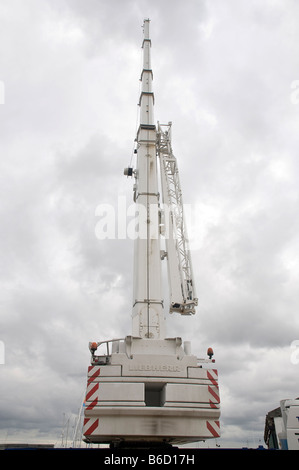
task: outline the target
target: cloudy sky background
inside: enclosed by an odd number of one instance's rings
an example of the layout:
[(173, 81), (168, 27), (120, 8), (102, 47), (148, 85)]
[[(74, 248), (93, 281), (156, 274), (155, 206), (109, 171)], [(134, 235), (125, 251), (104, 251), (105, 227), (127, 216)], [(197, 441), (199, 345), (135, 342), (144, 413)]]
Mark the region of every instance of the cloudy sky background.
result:
[(5, 347), (5, 364), (0, 364), (0, 442), (61, 442), (62, 424), (69, 420), (69, 437), (84, 394), (89, 359), (88, 342), (124, 336), (131, 331), (132, 267), (133, 243), (130, 239), (101, 241), (96, 237), (97, 207), (106, 202), (117, 210), (120, 196), (131, 203), (132, 181), (123, 176), (123, 168), (131, 162), (137, 121), (143, 19), (149, 17), (152, 42), (156, 120), (173, 123), (173, 148), (178, 159), (185, 202), (192, 208), (191, 241), (193, 262), (200, 304), (197, 315), (191, 318), (170, 317), (167, 321), (168, 334), (191, 340), (193, 353), (204, 357), (208, 345), (214, 348), (220, 380), (222, 437), (217, 442), (222, 446), (256, 446), (263, 443), (265, 413), (279, 405), (281, 399), (298, 397), (299, 357), (292, 345), (299, 343), (299, 220), (298, 216), (299, 198), (299, 103), (296, 88), (299, 77), (299, 3), (295, 0), (183, 0), (0, 0), (0, 79), (4, 90), (0, 107), (0, 193), (1, 249), (0, 272), (0, 339)]

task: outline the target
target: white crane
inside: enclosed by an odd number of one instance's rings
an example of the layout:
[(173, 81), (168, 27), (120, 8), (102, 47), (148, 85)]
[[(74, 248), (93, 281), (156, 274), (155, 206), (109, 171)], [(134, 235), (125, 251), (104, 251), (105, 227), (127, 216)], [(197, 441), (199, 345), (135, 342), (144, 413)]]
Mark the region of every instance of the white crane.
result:
[[(149, 20), (145, 19), (143, 27), (143, 68), (141, 74), (140, 121), (136, 139), (137, 145), (137, 157), (136, 168), (125, 168), (125, 174), (135, 178), (134, 190), (138, 235), (135, 239), (134, 256), (134, 274), (132, 320), (132, 334), (123, 338), (89, 343), (91, 354), (91, 364), (88, 370), (83, 429), (84, 441), (92, 443), (108, 443), (112, 446), (122, 446), (170, 444), (180, 444), (220, 437), (219, 423), (220, 409), (218, 374), (214, 364), (212, 348), (208, 349), (208, 359), (199, 359), (191, 353), (190, 341), (183, 342), (181, 337), (168, 338), (166, 334), (161, 268), (163, 259), (167, 259), (170, 294), (170, 311), (186, 315), (194, 314), (197, 304), (186, 228), (184, 218), (182, 197), (177, 164), (171, 145), (171, 122), (166, 125), (154, 123), (154, 95), (152, 89), (153, 76), (150, 57), (151, 43), (149, 32)], [(101, 354), (96, 354), (103, 345), (107, 349)], [(161, 249), (161, 240), (165, 238), (165, 250)]]

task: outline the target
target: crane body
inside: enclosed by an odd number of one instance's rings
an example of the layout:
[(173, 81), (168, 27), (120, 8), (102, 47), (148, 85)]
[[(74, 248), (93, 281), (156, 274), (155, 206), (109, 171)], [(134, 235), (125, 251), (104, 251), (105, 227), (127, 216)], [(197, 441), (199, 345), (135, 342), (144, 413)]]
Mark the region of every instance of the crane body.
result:
[[(217, 370), (210, 350), (209, 357), (200, 359), (192, 353), (190, 341), (183, 341), (181, 337), (168, 338), (166, 333), (162, 279), (162, 262), (167, 262), (170, 293), (169, 298), (169, 311), (187, 315), (194, 314), (197, 305), (187, 233), (184, 218), (181, 190), (176, 159), (173, 154), (171, 143), (171, 122), (166, 125), (154, 123), (154, 95), (152, 89), (153, 76), (150, 57), (151, 43), (149, 35), (149, 20), (144, 20), (143, 67), (141, 75), (140, 122), (137, 134), (137, 159), (136, 168), (125, 168), (125, 174), (135, 178), (134, 193), (138, 234), (134, 241), (134, 270), (132, 320), (132, 333), (126, 337), (90, 343), (91, 361), (88, 371), (83, 430), (84, 440), (91, 443), (106, 443), (112, 446), (146, 443), (184, 444), (220, 436), (220, 405)], [(161, 249), (161, 239), (165, 239), (165, 250)]]

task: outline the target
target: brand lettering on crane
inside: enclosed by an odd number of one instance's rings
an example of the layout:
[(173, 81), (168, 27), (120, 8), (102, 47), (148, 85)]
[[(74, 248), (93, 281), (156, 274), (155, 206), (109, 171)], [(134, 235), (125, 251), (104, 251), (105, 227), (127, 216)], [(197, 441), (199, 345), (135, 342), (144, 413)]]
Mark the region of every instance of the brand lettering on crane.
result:
[(178, 372), (182, 370), (180, 366), (176, 365), (164, 365), (158, 364), (160, 365), (146, 364), (139, 364), (135, 365), (131, 365), (129, 366), (129, 370), (134, 371), (163, 371)]

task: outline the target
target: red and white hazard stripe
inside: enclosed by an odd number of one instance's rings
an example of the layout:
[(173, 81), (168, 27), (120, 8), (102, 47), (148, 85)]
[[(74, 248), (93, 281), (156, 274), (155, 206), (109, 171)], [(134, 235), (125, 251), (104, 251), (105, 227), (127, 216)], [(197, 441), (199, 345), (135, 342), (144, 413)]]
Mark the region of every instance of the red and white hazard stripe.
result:
[(85, 399), (86, 405), (88, 401), (89, 402), (91, 402), (87, 405), (86, 410), (94, 409), (93, 408), (97, 405), (98, 401), (98, 395), (99, 383), (90, 383), (89, 385), (88, 383), (87, 390)]
[(220, 437), (220, 424), (219, 420), (214, 420), (216, 421), (206, 421), (206, 424), (208, 432), (215, 438)]
[(217, 369), (207, 369), (207, 377), (211, 382), (214, 385), (218, 385), (218, 373)]
[(99, 383), (90, 383), (92, 384), (88, 384), (86, 394), (85, 401), (92, 401), (97, 395), (97, 394), (99, 387)]
[(99, 419), (97, 418), (85, 418), (84, 421), (83, 434), (86, 436), (90, 436), (97, 431), (97, 430), (99, 426)]
[(88, 369), (88, 383), (89, 383), (96, 380), (99, 377), (100, 373), (100, 367), (98, 366), (89, 366)]
[(213, 408), (217, 408), (220, 402), (219, 390), (218, 385), (218, 373), (216, 369), (209, 369), (211, 370), (207, 370), (207, 377), (210, 381), (210, 385), (208, 385), (209, 399), (210, 407)]
[(100, 367), (98, 366), (89, 366), (88, 369), (88, 373), (87, 388), (86, 392), (85, 401), (86, 406), (85, 410), (90, 410), (94, 408), (98, 403), (98, 395), (99, 383), (100, 382), (96, 381), (100, 375)]
[[(98, 378), (100, 375), (100, 366), (88, 366), (88, 372), (87, 387), (85, 399), (85, 407), (86, 405), (85, 411), (93, 409), (98, 403), (98, 395), (99, 385)], [(88, 418), (90, 417), (85, 417), (83, 427), (83, 434), (86, 436), (90, 436), (98, 431), (99, 424), (99, 419), (94, 417)]]

